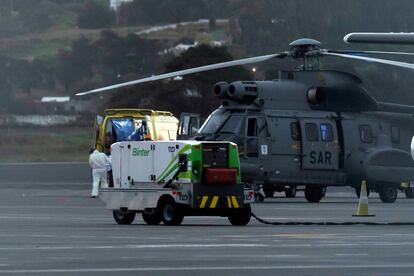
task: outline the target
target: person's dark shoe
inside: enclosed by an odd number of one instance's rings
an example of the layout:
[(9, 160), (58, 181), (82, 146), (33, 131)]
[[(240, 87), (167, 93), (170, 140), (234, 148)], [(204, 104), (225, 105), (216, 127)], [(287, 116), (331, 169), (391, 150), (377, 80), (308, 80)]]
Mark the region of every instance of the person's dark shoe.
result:
[(97, 196), (91, 196), (91, 198), (97, 198)]

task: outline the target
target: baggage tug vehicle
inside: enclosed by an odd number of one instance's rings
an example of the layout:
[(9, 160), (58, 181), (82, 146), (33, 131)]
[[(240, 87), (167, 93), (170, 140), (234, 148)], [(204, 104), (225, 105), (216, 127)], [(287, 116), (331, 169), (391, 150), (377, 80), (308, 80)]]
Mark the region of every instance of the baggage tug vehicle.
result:
[(112, 187), (100, 189), (100, 197), (105, 203), (107, 208), (113, 211), (113, 217), (118, 224), (131, 224), (137, 213), (142, 213), (143, 220), (150, 225), (156, 225), (162, 222), (166, 225), (180, 225), (183, 220), (184, 216), (220, 216), (227, 217), (232, 225), (245, 225), (250, 221), (251, 215), (250, 203), (254, 202), (254, 191), (245, 189), (240, 176), (240, 163), (236, 144), (229, 142), (173, 141), (129, 141), (113, 143), (111, 150), (113, 183)]

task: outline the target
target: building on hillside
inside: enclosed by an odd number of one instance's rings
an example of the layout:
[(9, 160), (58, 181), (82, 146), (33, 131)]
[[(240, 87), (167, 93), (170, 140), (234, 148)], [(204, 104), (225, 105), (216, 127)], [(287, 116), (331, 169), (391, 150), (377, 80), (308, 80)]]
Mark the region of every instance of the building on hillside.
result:
[(37, 109), (40, 114), (75, 114), (93, 112), (91, 113), (97, 112), (95, 105), (92, 100), (88, 100), (73, 98), (72, 99), (68, 96), (64, 97), (42, 97), (40, 101), (38, 101)]
[(128, 2), (132, 2), (134, 0), (110, 0), (110, 8), (116, 10), (120, 7), (122, 3)]

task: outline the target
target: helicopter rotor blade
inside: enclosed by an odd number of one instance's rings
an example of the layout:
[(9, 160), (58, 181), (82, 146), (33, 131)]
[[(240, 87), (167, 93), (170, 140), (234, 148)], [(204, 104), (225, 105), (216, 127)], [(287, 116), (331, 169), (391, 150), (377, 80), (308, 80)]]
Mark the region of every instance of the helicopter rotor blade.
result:
[(255, 63), (261, 62), (275, 58), (285, 58), (288, 54), (286, 51), (281, 53), (273, 54), (254, 57), (236, 60), (225, 62), (209, 65), (187, 69), (153, 76), (131, 81), (108, 86), (87, 91), (75, 94), (77, 96), (82, 96), (95, 93), (103, 92), (107, 92), (114, 89), (137, 84), (159, 80), (196, 73), (213, 70), (230, 67)]
[(414, 45), (414, 33), (348, 33), (344, 38), (344, 42), (349, 43), (366, 43), (387, 44), (399, 44)]
[(365, 61), (372, 62), (389, 65), (406, 68), (409, 69), (414, 69), (414, 64), (403, 62), (389, 60), (383, 59), (374, 58), (361, 56), (345, 54), (342, 54), (330, 52), (326, 51), (328, 52), (322, 52), (321, 55), (330, 56), (342, 57), (343, 58), (353, 59)]
[(328, 50), (329, 53), (347, 54), (352, 55), (365, 55), (376, 54), (395, 55), (401, 55), (414, 56), (414, 53), (404, 52), (396, 52), (378, 51), (355, 51), (349, 50), (351, 51), (345, 50)]

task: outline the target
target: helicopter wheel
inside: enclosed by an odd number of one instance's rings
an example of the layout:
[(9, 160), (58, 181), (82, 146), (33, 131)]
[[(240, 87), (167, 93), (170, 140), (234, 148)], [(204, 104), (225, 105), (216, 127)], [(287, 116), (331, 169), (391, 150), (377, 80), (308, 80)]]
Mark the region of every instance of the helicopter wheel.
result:
[(323, 198), (326, 191), (325, 187), (314, 185), (307, 185), (305, 189), (305, 197), (307, 201), (313, 203), (317, 203)]
[(382, 185), (384, 186), (380, 187), (379, 194), (380, 198), (383, 203), (394, 203), (396, 200), (398, 196), (398, 191), (395, 185)]

